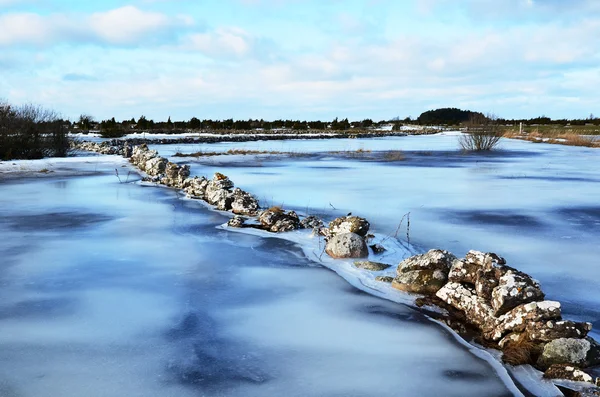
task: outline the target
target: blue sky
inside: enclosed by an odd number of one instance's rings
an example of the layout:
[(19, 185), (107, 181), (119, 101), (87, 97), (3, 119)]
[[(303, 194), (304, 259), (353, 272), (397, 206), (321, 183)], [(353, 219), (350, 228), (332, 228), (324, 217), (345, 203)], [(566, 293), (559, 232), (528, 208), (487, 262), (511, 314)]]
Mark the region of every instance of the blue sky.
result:
[(99, 0), (92, 2), (76, 0), (0, 0), (0, 98), (16, 104), (33, 102), (51, 108), (74, 120), (84, 112), (99, 120), (114, 117), (120, 120), (145, 115), (156, 120), (200, 118), (329, 119), (336, 117), (385, 119), (418, 115), (423, 111), (440, 107), (458, 107), (514, 118), (545, 115), (555, 118), (585, 118), (591, 114), (600, 115), (600, 1), (592, 0), (319, 0), (130, 0)]

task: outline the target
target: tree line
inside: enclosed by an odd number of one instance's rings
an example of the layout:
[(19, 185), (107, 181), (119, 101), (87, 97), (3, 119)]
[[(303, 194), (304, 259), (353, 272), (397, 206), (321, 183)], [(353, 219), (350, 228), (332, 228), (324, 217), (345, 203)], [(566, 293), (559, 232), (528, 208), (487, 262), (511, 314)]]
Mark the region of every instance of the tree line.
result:
[[(473, 119), (481, 119), (484, 115), (480, 112), (476, 112), (468, 110), (463, 110), (456, 108), (442, 108), (431, 110), (424, 112), (415, 120), (417, 124), (424, 125), (458, 125), (466, 123)], [(542, 116), (526, 119), (507, 119), (499, 117), (495, 118), (495, 121), (500, 124), (509, 124), (516, 125), (520, 123), (527, 125), (585, 125), (587, 124), (600, 125), (600, 118), (596, 117), (591, 113), (588, 118), (580, 119), (552, 119), (542, 115)]]
[(115, 117), (97, 122), (91, 115), (82, 114), (72, 126), (84, 133), (94, 130), (99, 131), (103, 137), (119, 137), (133, 131), (141, 131), (171, 133), (177, 133), (189, 130), (230, 130), (234, 131), (287, 129), (292, 130), (326, 130), (343, 131), (355, 128), (370, 128), (379, 124), (385, 124), (386, 120), (376, 123), (371, 119), (350, 122), (347, 118), (342, 119), (336, 118), (331, 121), (311, 121), (290, 119), (286, 120), (281, 119), (270, 121), (262, 119), (235, 120), (231, 118), (220, 120), (192, 118), (186, 121), (172, 121), (170, 116), (166, 122), (155, 121), (142, 115), (136, 120), (135, 118), (116, 122)]

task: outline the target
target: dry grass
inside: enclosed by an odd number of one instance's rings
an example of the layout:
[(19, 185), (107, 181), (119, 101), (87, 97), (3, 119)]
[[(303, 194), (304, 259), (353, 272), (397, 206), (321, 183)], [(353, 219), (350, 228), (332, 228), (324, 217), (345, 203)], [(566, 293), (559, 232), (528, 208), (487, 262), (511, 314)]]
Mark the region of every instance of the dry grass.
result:
[(386, 161), (402, 161), (406, 159), (406, 158), (403, 152), (399, 150), (392, 150), (384, 153), (383, 159)]
[(516, 365), (533, 364), (537, 359), (540, 353), (539, 349), (539, 345), (534, 343), (528, 339), (524, 334), (519, 339), (513, 342), (510, 342), (504, 347), (502, 359), (505, 363), (516, 366)]
[(283, 152), (273, 151), (244, 150), (246, 149), (231, 149), (225, 152), (206, 152), (200, 151), (188, 154), (180, 153), (182, 152), (178, 152), (173, 156), (178, 157), (205, 157), (227, 155), (249, 155), (272, 154), (287, 154)]
[(279, 206), (273, 206), (269, 208), (268, 207), (267, 211), (279, 214), (284, 213), (284, 210)]
[(228, 177), (221, 173), (217, 172), (214, 175), (216, 179), (220, 181), (220, 180), (224, 180), (229, 178)]
[(518, 129), (509, 130), (505, 136), (509, 138), (525, 140), (536, 143), (560, 144), (561, 145), (587, 147), (600, 147), (600, 140), (594, 138), (591, 130), (586, 130), (574, 128), (557, 127), (547, 128), (542, 128), (536, 127), (527, 132), (523, 135), (520, 135)]

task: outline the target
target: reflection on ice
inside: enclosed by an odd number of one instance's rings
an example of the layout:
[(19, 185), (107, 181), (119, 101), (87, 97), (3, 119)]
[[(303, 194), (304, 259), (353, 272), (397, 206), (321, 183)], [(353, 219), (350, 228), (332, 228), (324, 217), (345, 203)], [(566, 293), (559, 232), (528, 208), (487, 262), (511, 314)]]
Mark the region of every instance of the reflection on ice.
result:
[(181, 199), (173, 191), (120, 183), (106, 166), (96, 176), (4, 182), (0, 202), (0, 255), (3, 259), (0, 284), (0, 396), (77, 396), (331, 396), (396, 395), (495, 396), (512, 395), (489, 364), (473, 356), (448, 333), (409, 308), (358, 292), (333, 273), (317, 266), (294, 243), (215, 229), (227, 219), (191, 201)]

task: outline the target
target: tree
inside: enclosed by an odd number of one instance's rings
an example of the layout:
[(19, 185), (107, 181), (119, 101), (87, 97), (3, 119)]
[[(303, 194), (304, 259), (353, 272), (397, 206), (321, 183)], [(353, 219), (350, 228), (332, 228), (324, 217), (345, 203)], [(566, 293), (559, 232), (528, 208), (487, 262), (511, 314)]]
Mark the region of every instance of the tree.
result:
[(465, 124), (465, 131), (459, 138), (459, 143), (464, 151), (474, 151), (478, 152), (483, 151), (489, 151), (495, 148), (504, 134), (503, 127), (499, 124), (495, 115), (489, 114), (485, 116), (482, 114), (473, 114)]
[(80, 129), (86, 133), (88, 133), (91, 128), (92, 128), (92, 124), (94, 123), (94, 119), (91, 115), (85, 114), (81, 114), (79, 117), (77, 124)]
[(467, 122), (472, 116), (477, 115), (483, 116), (483, 114), (467, 110), (463, 110), (455, 108), (441, 108), (439, 109), (426, 111), (419, 116), (417, 120), (421, 125), (457, 125), (464, 122)]
[(13, 159), (37, 159), (50, 156), (66, 156), (70, 147), (68, 135), (68, 129), (66, 125), (56, 112), (31, 104), (14, 107), (6, 102), (0, 101), (0, 159), (4, 160)]
[(194, 117), (192, 117), (188, 123), (188, 127), (191, 129), (199, 129), (202, 127), (202, 123), (201, 122), (198, 118)]

